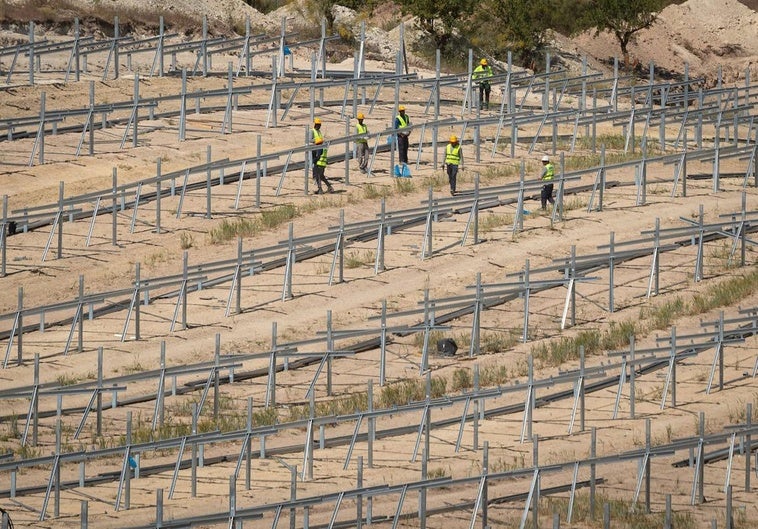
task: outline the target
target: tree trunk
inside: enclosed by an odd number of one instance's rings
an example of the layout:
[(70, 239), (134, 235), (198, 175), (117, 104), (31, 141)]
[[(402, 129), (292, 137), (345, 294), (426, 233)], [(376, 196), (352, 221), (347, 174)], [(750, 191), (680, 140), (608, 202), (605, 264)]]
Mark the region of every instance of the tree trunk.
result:
[(628, 47), (629, 39), (626, 35), (619, 39), (619, 41), (621, 50), (625, 69), (629, 71), (630, 61)]

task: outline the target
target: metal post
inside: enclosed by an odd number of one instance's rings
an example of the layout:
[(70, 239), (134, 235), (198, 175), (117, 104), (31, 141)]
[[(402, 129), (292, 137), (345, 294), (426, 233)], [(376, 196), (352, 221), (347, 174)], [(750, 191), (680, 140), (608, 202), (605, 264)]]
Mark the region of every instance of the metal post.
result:
[[(191, 450), (191, 497), (195, 498), (197, 494), (197, 473), (198, 451), (198, 446), (196, 441), (193, 440)], [(192, 403), (192, 414), (191, 435), (196, 435), (198, 431), (198, 403)]]
[(212, 157), (211, 146), (209, 143), (206, 150), (206, 160), (208, 167), (206, 173), (206, 219), (211, 219), (212, 206), (211, 203), (211, 167)]
[(8, 206), (8, 195), (3, 195), (2, 206), (2, 224), (0, 224), (0, 242), (1, 252), (0, 261), (0, 277), (7, 277), (7, 248), (8, 226), (7, 216)]
[(119, 17), (115, 15), (114, 20), (114, 79), (119, 79), (119, 42), (120, 36), (119, 21)]
[[(594, 521), (595, 513), (595, 503), (596, 481), (596, 465), (593, 461), (590, 466), (590, 496), (589, 503), (590, 519)], [(594, 426), (591, 431), (590, 458), (594, 460), (596, 456), (597, 436), (596, 428)]]
[(18, 325), (17, 334), (17, 365), (21, 366), (23, 362), (22, 359), (23, 327), (23, 306), (24, 294), (23, 287), (18, 287), (18, 301), (17, 305), (18, 309), (17, 316)]
[[(80, 500), (80, 529), (88, 529), (88, 500)], [(160, 529), (159, 524), (155, 528)]]
[[(748, 432), (745, 437), (745, 445), (744, 449), (745, 457), (745, 492), (751, 492), (751, 459), (752, 453), (751, 440), (751, 436)], [(749, 432), (752, 426), (752, 403), (748, 402), (746, 405), (746, 428)]]
[(117, 168), (113, 166), (112, 173), (112, 246), (118, 246), (117, 241), (117, 216), (118, 212), (117, 205)]
[(179, 118), (179, 142), (185, 141), (186, 137), (186, 110), (187, 80), (187, 72), (186, 68), (182, 68), (181, 77), (181, 84)]
[[(38, 136), (39, 142), (38, 146), (39, 154), (39, 164), (44, 164), (45, 138), (45, 124), (46, 102), (46, 92), (42, 90), (40, 97), (40, 117), (39, 132)], [(32, 165), (32, 160), (30, 160), (30, 165)], [(32, 158), (34, 154), (32, 151)]]
[(156, 210), (155, 229), (155, 233), (160, 234), (161, 232), (161, 183), (162, 161), (159, 156), (156, 161)]
[(34, 69), (35, 65), (34, 42), (34, 31), (35, 25), (33, 21), (29, 21), (29, 84), (33, 86), (34, 84)]

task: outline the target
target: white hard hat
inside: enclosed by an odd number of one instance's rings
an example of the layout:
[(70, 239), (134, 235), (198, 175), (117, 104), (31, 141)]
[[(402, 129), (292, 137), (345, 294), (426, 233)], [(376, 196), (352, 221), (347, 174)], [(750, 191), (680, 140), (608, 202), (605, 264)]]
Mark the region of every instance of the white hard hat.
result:
[(549, 159), (548, 155), (543, 155), (541, 159), (542, 162), (548, 162), (549, 160)]

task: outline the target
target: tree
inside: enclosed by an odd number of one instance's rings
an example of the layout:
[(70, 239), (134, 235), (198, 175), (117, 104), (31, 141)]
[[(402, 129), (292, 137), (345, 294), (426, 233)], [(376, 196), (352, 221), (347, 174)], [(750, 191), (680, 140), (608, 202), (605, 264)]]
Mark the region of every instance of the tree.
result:
[[(540, 62), (547, 42), (548, 30), (553, 27), (556, 20), (556, 0), (487, 0), (477, 12), (475, 22), (469, 30), (473, 43), (499, 54), (503, 49), (515, 52), (517, 62), (522, 65), (534, 69)], [(488, 29), (482, 32), (483, 27)]]
[(661, 0), (592, 0), (586, 14), (592, 27), (596, 27), (596, 33), (606, 30), (614, 34), (620, 46), (625, 66), (629, 67), (629, 44), (633, 42), (636, 33), (653, 25), (657, 19), (660, 11), (668, 2)]
[[(322, 19), (326, 21), (327, 34), (334, 34), (335, 30), (335, 17), (334, 10), (335, 6), (347, 7), (355, 10), (362, 9), (370, 15), (376, 4), (376, 0), (308, 0), (294, 4), (299, 13), (305, 17), (314, 28), (319, 28)], [(245, 0), (249, 2), (254, 0)]]
[(455, 31), (461, 28), (472, 13), (475, 5), (474, 0), (398, 0), (403, 14), (409, 14), (417, 17), (417, 23), (419, 28), (429, 34), (434, 41), (436, 48), (443, 49), (451, 39)]

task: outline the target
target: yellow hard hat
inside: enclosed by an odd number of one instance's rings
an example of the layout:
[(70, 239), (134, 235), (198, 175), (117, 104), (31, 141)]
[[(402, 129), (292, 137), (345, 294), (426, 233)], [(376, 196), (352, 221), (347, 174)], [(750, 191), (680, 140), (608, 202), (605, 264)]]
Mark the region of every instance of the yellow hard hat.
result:
[(450, 143), (457, 143), (458, 141), (458, 139), (456, 135), (451, 135), (449, 139)]
[(364, 114), (362, 113), (358, 113), (357, 115), (357, 119), (362, 120), (365, 118)]
[(319, 145), (323, 143), (323, 138), (319, 137), (314, 140), (315, 145), (316, 144)]
[(488, 63), (486, 58), (482, 58), (480, 61), (480, 63), (482, 66), (486, 66)]
[(398, 107), (398, 111), (405, 111), (405, 109), (406, 109), (404, 105), (399, 105)]
[(322, 123), (320, 119), (321, 118), (315, 118), (314, 121), (314, 125), (320, 125)]

